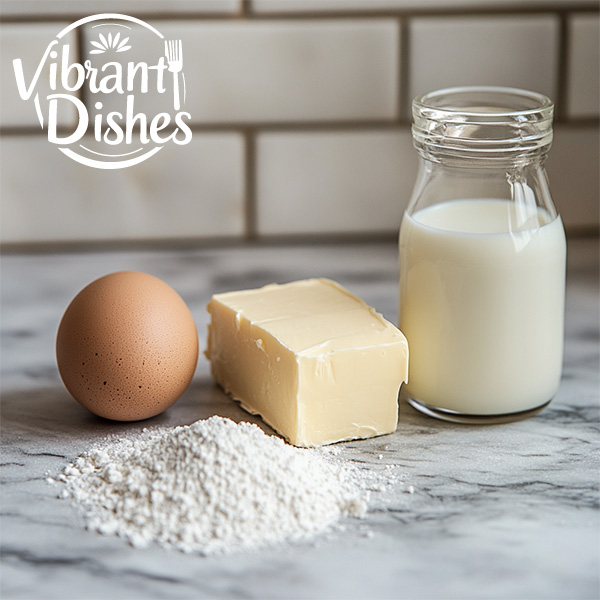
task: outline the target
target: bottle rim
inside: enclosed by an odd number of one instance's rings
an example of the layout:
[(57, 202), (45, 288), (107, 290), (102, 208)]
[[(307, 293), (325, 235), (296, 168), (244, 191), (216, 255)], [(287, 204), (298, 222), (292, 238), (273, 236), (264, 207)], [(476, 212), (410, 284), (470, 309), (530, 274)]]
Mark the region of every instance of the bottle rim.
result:
[(434, 154), (458, 156), (463, 155), (488, 157), (524, 154), (546, 152), (552, 141), (552, 125), (554, 104), (546, 95), (516, 88), (495, 86), (464, 86), (441, 89), (415, 97), (412, 106), (413, 123), (412, 130), (414, 143), (418, 150)]
[[(413, 114), (416, 109), (421, 110), (434, 109), (451, 117), (459, 115), (497, 119), (520, 115), (525, 117), (534, 115), (553, 109), (553, 102), (546, 96), (540, 93), (517, 88), (497, 86), (464, 86), (447, 88), (426, 93), (416, 97), (413, 102)], [(467, 97), (471, 103), (476, 95), (488, 96), (495, 102), (489, 108), (497, 109), (492, 112), (472, 109), (468, 110), (457, 103), (454, 107), (450, 102), (453, 98), (455, 102), (462, 99), (463, 103)], [(528, 108), (516, 109), (514, 104), (502, 107), (497, 105), (502, 101), (502, 95), (523, 101), (528, 100), (533, 104)]]

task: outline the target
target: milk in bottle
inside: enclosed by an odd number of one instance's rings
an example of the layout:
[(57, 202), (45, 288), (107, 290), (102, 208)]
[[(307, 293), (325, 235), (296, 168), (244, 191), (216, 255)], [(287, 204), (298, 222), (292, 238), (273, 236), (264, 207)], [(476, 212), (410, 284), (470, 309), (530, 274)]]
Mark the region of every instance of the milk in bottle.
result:
[(446, 89), (417, 98), (413, 104), (413, 139), (420, 156), (420, 167), (414, 191), (400, 228), (399, 255), (399, 325), (410, 345), (409, 378), (404, 394), (414, 407), (434, 417), (463, 422), (490, 422), (516, 419), (540, 409), (554, 397), (559, 386), (562, 365), (566, 246), (562, 222), (552, 202), (543, 163), (552, 139), (552, 102), (540, 94), (507, 88), (481, 88)]

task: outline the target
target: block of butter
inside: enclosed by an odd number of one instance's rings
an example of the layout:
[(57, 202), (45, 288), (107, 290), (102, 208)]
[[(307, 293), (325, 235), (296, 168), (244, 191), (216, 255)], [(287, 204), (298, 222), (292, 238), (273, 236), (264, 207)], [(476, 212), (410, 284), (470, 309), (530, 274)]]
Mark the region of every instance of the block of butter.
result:
[(366, 438), (394, 432), (397, 424), (399, 387), (408, 379), (408, 345), (405, 337), (398, 329), (360, 299), (333, 281), (325, 279), (310, 279), (280, 285), (272, 284), (259, 289), (218, 294), (213, 296), (207, 308), (211, 316), (206, 353), (215, 380), (249, 412), (259, 415), (294, 446), (310, 447), (346, 440)]

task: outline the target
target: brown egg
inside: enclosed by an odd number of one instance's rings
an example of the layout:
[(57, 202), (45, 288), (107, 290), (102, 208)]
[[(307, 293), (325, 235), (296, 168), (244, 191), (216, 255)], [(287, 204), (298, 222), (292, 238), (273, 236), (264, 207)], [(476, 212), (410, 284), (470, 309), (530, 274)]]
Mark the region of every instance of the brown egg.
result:
[(144, 419), (157, 415), (172, 405), (183, 393), (192, 379), (198, 360), (198, 336), (192, 315), (182, 298), (168, 285), (156, 277), (141, 272), (125, 271), (106, 275), (88, 285), (71, 302), (62, 319), (58, 330), (56, 348), (58, 368), (66, 388), (79, 403), (97, 415), (113, 420), (128, 421)]

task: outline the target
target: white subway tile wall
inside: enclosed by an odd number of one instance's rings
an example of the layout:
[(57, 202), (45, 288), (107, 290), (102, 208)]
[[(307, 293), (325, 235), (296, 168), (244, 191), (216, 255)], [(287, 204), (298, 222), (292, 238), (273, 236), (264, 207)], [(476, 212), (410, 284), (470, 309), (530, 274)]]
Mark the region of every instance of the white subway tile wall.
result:
[[(547, 7), (563, 7), (568, 4), (570, 0), (252, 0), (252, 7), (257, 12), (275, 12), (284, 13), (295, 12), (346, 11), (399, 10), (409, 10), (425, 12), (439, 10), (463, 10), (475, 9), (480, 10), (516, 8), (522, 9), (539, 9), (540, 3)], [(597, 7), (596, 0), (577, 1), (579, 5)]]
[(416, 18), (410, 23), (410, 98), (437, 89), (465, 85), (495, 85), (530, 89), (552, 97), (556, 92), (559, 28), (559, 19), (552, 15), (495, 16)]
[(202, 121), (248, 122), (337, 120), (391, 118), (396, 116), (399, 65), (397, 53), (399, 34), (394, 22), (385, 20), (364, 21), (348, 20), (304, 21), (300, 20), (211, 24), (199, 29), (189, 25), (182, 29), (182, 36), (195, 60), (198, 76), (190, 80), (189, 91), (194, 103), (191, 107), (195, 119)]
[[(33, 102), (24, 102), (19, 95), (13, 68), (13, 59), (22, 60), (23, 82), (28, 89), (40, 60), (49, 43), (67, 23), (57, 23), (47, 24), (36, 23), (32, 24), (13, 24), (3, 25), (0, 40), (0, 73), (2, 73), (2, 85), (0, 85), (0, 127), (27, 126), (41, 128)], [(51, 91), (49, 76), (51, 63), (56, 61), (49, 60), (45, 64), (39, 76), (39, 84), (35, 87), (42, 103), (49, 94), (65, 92), (60, 84), (61, 70), (57, 69), (58, 88)], [(76, 113), (72, 105), (60, 103), (58, 111), (58, 124), (67, 125), (75, 122)], [(76, 46), (75, 34), (68, 34), (70, 47)]]
[(245, 219), (243, 141), (238, 133), (195, 134), (189, 145), (166, 144), (155, 157), (134, 167), (115, 170), (103, 170), (85, 167), (65, 157), (40, 136), (11, 136), (2, 140), (0, 151), (2, 174), (0, 181), (0, 195), (2, 202), (1, 237), (4, 242), (44, 242), (53, 241), (188, 238), (217, 238), (243, 235)]
[(416, 170), (417, 160), (408, 130), (398, 131), (315, 132), (277, 132), (260, 134), (257, 143), (257, 195), (259, 199), (257, 221), (258, 233), (271, 235), (286, 234), (365, 232), (384, 231), (399, 228), (403, 210), (406, 205)]
[[(153, 25), (168, 39), (182, 39), (185, 57), (193, 66), (186, 76), (187, 108), (196, 123), (231, 123), (328, 121), (362, 119), (395, 119), (398, 102), (398, 55), (399, 33), (395, 22), (390, 20), (344, 20), (298, 21), (191, 22), (185, 21), (166, 22), (154, 21)], [(162, 41), (148, 31), (142, 36), (136, 35), (136, 46), (126, 54), (122, 61), (156, 60), (163, 51)], [(169, 98), (152, 94), (139, 99), (137, 109), (144, 112), (162, 110)], [(104, 99), (103, 111), (114, 109), (119, 97), (102, 95)], [(85, 38), (92, 39), (93, 29), (88, 26)], [(86, 44), (86, 59), (91, 57), (87, 53), (92, 47)]]
[(569, 59), (569, 73), (567, 105), (569, 115), (573, 117), (597, 117), (599, 108), (600, 70), (600, 19), (598, 15), (574, 14), (569, 20), (569, 36), (571, 40)]
[(600, 178), (599, 172), (600, 158), (600, 136), (597, 127), (557, 125), (554, 130), (554, 138), (547, 162), (547, 167), (553, 200), (567, 228), (575, 226), (598, 226)]
[[(471, 84), (508, 85), (541, 91), (557, 101), (555, 141), (548, 162), (551, 189), (568, 231), (597, 231), (599, 224), (599, 3), (591, 0), (431, 0), (194, 0), (3, 0), (0, 6), (1, 73), (0, 100), (0, 180), (1, 240), (7, 244), (64, 241), (182, 239), (206, 240), (341, 235), (395, 236), (415, 180), (417, 159), (410, 136), (410, 100), (417, 94), (447, 86)], [(65, 25), (87, 15), (114, 11), (144, 19), (170, 39), (183, 39), (186, 86), (186, 108), (191, 114), (193, 137), (190, 145), (168, 145), (146, 162), (121, 170), (98, 170), (75, 163), (48, 142), (31, 103), (23, 102), (18, 95), (11, 61), (21, 57), (29, 81), (46, 46)], [(122, 57), (124, 61), (147, 60), (152, 53), (161, 53), (163, 41), (148, 35)], [(169, 94), (136, 96), (136, 112), (156, 112), (173, 101)], [(97, 33), (89, 24), (80, 38), (72, 38), (72, 47), (83, 41), (81, 61), (95, 58), (88, 54)], [(118, 107), (113, 95), (83, 97), (93, 117), (97, 100), (102, 99), (104, 112)], [(63, 127), (73, 122), (74, 113), (59, 114)], [(42, 87), (40, 97), (50, 92)]]

